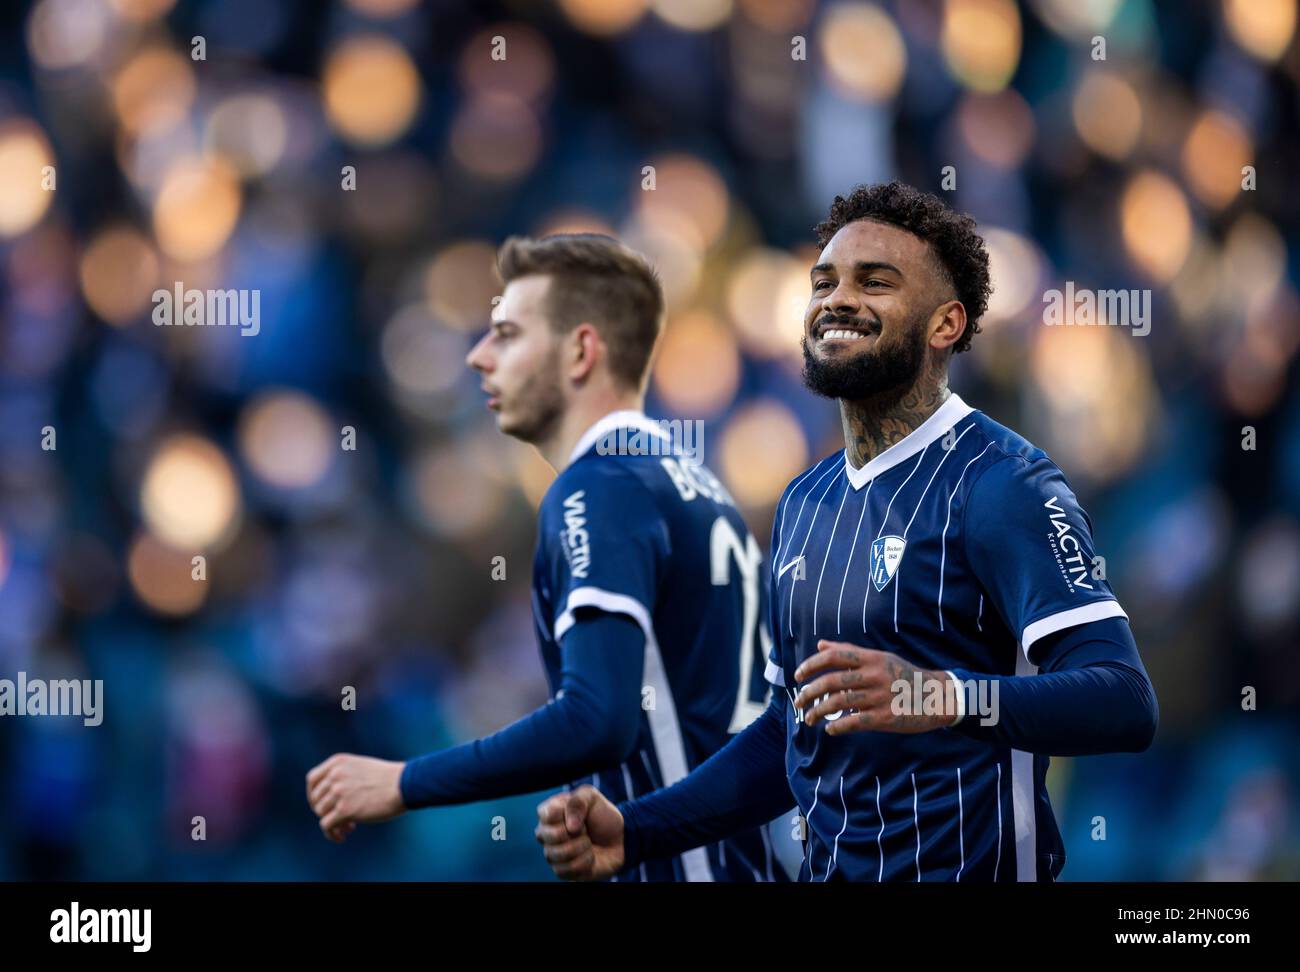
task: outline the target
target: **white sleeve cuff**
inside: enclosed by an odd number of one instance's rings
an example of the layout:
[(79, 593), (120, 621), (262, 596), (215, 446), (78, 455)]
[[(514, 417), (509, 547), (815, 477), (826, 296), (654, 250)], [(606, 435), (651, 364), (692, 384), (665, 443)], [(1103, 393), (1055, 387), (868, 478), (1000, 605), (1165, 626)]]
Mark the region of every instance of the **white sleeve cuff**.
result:
[(949, 727), (956, 726), (964, 717), (966, 713), (964, 692), (962, 684), (951, 670), (945, 672), (953, 684), (955, 692), (955, 701), (957, 714), (953, 722), (949, 724)]

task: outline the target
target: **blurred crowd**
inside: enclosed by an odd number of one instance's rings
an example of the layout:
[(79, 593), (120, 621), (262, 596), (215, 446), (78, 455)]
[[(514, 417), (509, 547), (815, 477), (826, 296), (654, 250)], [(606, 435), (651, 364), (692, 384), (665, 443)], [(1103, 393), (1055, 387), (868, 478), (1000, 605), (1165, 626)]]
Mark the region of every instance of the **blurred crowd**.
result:
[[(550, 877), (531, 835), (537, 796), (417, 813), (327, 844), (304, 798), (305, 771), (336, 750), (401, 759), (492, 731), (547, 699), (528, 606), (535, 509), (553, 474), (531, 450), (499, 435), (463, 359), (499, 293), (493, 254), (505, 236), (583, 229), (613, 233), (651, 256), (663, 277), (669, 310), (648, 400), (652, 416), (705, 420), (705, 456), (765, 541), (778, 495), (796, 472), (842, 445), (836, 408), (802, 389), (798, 344), (816, 223), (837, 192), (895, 177), (940, 194), (979, 221), (991, 255), (996, 293), (972, 349), (953, 364), (955, 391), (1048, 450), (1080, 496), (1160, 697), (1158, 741), (1143, 755), (1054, 761), (1050, 784), (1069, 856), (1064, 880), (1300, 878), (1300, 309), (1300, 59), (1296, 0), (1029, 0), (550, 0), (320, 0), (42, 0), (5, 7), (0, 62), (0, 674), (103, 679), (104, 719), (0, 717), (0, 879), (526, 879)], [(1151, 289), (1151, 329), (1043, 325), (1044, 292), (1069, 282), (1080, 288)], [(261, 329), (156, 326), (154, 292), (176, 286), (258, 291)]]

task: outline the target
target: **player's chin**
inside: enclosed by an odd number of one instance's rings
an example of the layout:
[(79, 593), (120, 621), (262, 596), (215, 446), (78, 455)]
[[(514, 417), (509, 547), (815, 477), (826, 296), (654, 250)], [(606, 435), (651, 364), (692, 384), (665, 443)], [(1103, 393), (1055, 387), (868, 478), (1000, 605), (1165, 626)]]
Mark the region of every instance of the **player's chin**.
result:
[(515, 437), (522, 437), (525, 430), (525, 424), (503, 408), (498, 408), (495, 415), (497, 426), (500, 432)]

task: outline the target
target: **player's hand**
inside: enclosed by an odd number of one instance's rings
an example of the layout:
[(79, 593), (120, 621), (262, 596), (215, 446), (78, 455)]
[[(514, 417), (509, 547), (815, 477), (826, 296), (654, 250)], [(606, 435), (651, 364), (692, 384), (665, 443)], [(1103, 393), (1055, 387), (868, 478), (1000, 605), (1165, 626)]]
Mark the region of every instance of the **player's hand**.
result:
[(327, 838), (337, 843), (341, 842), (354, 830), (357, 822), (377, 822), (390, 819), (405, 812), (400, 790), (400, 779), (405, 763), (347, 754), (335, 754), (309, 771), (306, 778), (308, 801), (320, 820), (320, 828)]
[(619, 810), (594, 787), (585, 785), (571, 792), (557, 794), (538, 806), (539, 824), (534, 834), (543, 847), (544, 856), (558, 877), (566, 880), (583, 881), (601, 880), (617, 873), (624, 868), (624, 820)]
[(920, 733), (951, 725), (958, 715), (954, 684), (945, 672), (917, 668), (893, 653), (820, 639), (817, 653), (806, 659), (795, 671), (796, 682), (804, 683), (794, 702), (797, 712), (809, 727), (824, 721), (829, 736), (865, 731)]

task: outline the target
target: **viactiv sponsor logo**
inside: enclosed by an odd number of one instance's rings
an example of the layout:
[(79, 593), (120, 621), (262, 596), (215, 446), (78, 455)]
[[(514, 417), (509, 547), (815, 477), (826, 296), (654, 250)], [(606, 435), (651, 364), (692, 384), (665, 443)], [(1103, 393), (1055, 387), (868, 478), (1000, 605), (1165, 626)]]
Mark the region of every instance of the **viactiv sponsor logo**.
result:
[(573, 576), (577, 578), (586, 578), (590, 567), (591, 557), (590, 540), (586, 525), (586, 509), (584, 500), (585, 490), (579, 490), (565, 498), (563, 503), (565, 526), (563, 533), (564, 542), (563, 547)]
[(1049, 519), (1055, 533), (1049, 533), (1049, 540), (1067, 585), (1071, 588), (1080, 587), (1092, 590), (1093, 586), (1088, 581), (1088, 565), (1085, 561), (1082, 548), (1075, 532), (1069, 522), (1057, 496), (1053, 495), (1043, 506), (1050, 510)]

